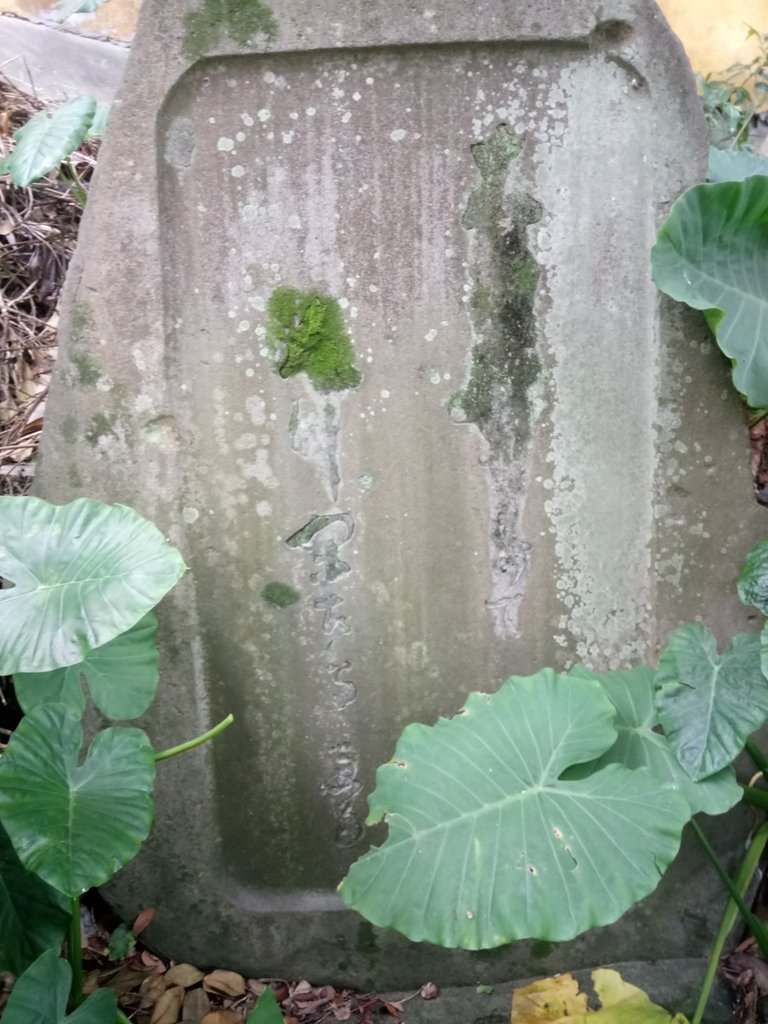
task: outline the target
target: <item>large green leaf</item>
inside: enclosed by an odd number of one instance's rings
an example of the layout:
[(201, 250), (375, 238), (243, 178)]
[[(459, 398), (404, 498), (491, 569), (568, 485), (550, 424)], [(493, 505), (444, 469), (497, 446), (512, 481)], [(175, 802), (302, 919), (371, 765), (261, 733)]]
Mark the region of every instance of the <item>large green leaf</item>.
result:
[(654, 280), (662, 291), (694, 308), (703, 310), (721, 348), (734, 361), (733, 382), (753, 408), (768, 406), (768, 244), (768, 176), (752, 176), (740, 182), (728, 182), (695, 186), (683, 194), (674, 204), (668, 218), (661, 228), (651, 255)]
[(713, 815), (724, 813), (739, 802), (742, 792), (731, 766), (697, 783), (682, 769), (665, 736), (654, 729), (660, 722), (654, 704), (654, 670), (647, 666), (641, 666), (628, 670), (621, 670), (599, 673), (578, 664), (568, 674), (573, 678), (595, 679), (601, 684), (618, 712), (614, 725), (618, 734), (616, 743), (591, 765), (581, 765), (567, 777), (582, 777), (610, 763), (618, 763), (629, 769), (646, 767), (663, 783), (672, 783), (678, 786), (689, 802), (691, 814), (703, 812)]
[(90, 649), (100, 647), (133, 626), (168, 592), (186, 569), (179, 553), (167, 543), (155, 526), (130, 508), (120, 505), (111, 506), (83, 498), (60, 507), (32, 497), (0, 497), (0, 576), (15, 586), (0, 591), (0, 674), (40, 672), (80, 663)]
[(718, 654), (716, 638), (700, 624), (681, 626), (673, 635), (659, 662), (655, 679), (657, 690), (655, 705), (669, 742), (679, 762), (693, 780), (703, 779), (725, 767), (740, 753), (749, 734), (762, 725), (768, 716), (768, 683), (761, 671), (760, 637), (755, 634), (737, 634), (724, 654)]
[(739, 181), (756, 174), (768, 176), (768, 160), (764, 157), (745, 149), (731, 149), (723, 150), (716, 147), (710, 147), (707, 176), (708, 182)]
[(60, 950), (67, 929), (70, 909), (68, 900), (22, 866), (4, 829), (0, 826), (0, 970), (7, 970), (18, 976), (43, 952), (49, 949)]
[(18, 978), (2, 1016), (3, 1024), (111, 1024), (116, 1020), (117, 1000), (115, 992), (110, 989), (102, 989), (90, 995), (77, 1010), (67, 1016), (66, 1009), (70, 991), (72, 973), (69, 964), (60, 958), (51, 950), (41, 956)]
[(747, 555), (739, 577), (737, 586), (739, 596), (743, 603), (757, 607), (764, 615), (768, 615), (768, 541), (761, 541)]
[(80, 677), (85, 677), (96, 707), (108, 718), (122, 720), (138, 717), (150, 706), (155, 695), (158, 679), (156, 642), (157, 619), (150, 613), (129, 630), (101, 647), (91, 650), (79, 664), (42, 673), (17, 673), (14, 678), (15, 692), (22, 710), (26, 713), (43, 704), (65, 703), (80, 715), (85, 709), (85, 699)]
[(139, 729), (116, 727), (98, 732), (82, 765), (78, 763), (83, 737), (79, 717), (64, 705), (45, 705), (26, 715), (11, 738), (0, 764), (0, 817), (23, 865), (70, 898), (106, 881), (137, 853), (148, 833), (153, 816), (154, 754), (146, 734)]
[(580, 781), (560, 779), (567, 767), (598, 758), (616, 742), (615, 708), (595, 680), (572, 679), (544, 670), (529, 678), (512, 677), (495, 695), (474, 693), (454, 719), (442, 719), (432, 728), (417, 724), (406, 727), (391, 762), (378, 769), (376, 789), (370, 799), (369, 824), (385, 819), (390, 827), (387, 840), (354, 864), (339, 888), (342, 898), (376, 925), (393, 927), (414, 940), (472, 949), (489, 948), (529, 936), (558, 942), (615, 920), (633, 903), (651, 892), (678, 849), (681, 831), (690, 814), (687, 801), (676, 787), (662, 783), (646, 769), (630, 771), (614, 763)]
[(66, 103), (51, 114), (43, 110), (33, 116), (24, 126), (14, 133), (15, 146), (13, 151), (4, 163), (3, 172), (9, 174), (16, 184), (23, 187), (40, 178), (55, 168), (80, 145), (85, 138), (93, 120), (97, 104), (93, 97), (80, 96)]

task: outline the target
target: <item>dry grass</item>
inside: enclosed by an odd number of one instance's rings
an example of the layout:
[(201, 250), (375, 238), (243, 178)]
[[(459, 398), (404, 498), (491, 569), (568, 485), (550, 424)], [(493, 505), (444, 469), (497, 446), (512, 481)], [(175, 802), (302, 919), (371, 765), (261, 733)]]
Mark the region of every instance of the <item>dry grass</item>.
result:
[[(34, 458), (42, 429), (49, 378), (56, 356), (59, 297), (76, 240), (83, 209), (82, 201), (95, 164), (98, 143), (89, 139), (59, 170), (23, 189), (13, 184), (8, 176), (0, 176), (0, 494), (23, 494), (30, 488), (34, 467)], [(18, 90), (0, 74), (0, 159), (13, 149), (12, 133), (45, 105)]]

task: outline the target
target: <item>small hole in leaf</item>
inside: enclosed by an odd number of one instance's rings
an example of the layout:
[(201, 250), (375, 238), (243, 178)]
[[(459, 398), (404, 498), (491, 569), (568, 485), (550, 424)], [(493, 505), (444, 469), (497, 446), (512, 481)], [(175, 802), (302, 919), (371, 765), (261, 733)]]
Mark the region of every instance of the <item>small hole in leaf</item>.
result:
[(407, 766), (407, 762), (402, 760), (399, 760), (395, 762), (395, 763), (398, 768), (404, 768)]
[(470, 920), (472, 920), (474, 916), (473, 912), (471, 910), (467, 910), (466, 913), (466, 917)]
[(538, 871), (537, 870), (533, 865), (529, 865), (528, 868), (529, 873), (533, 875), (538, 875)]

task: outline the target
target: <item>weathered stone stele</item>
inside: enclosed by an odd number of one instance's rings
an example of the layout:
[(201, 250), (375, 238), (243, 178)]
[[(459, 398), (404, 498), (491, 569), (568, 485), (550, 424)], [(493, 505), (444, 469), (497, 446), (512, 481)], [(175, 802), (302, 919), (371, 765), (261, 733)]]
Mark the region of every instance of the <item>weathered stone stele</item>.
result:
[[(703, 176), (706, 141), (689, 67), (651, 0), (359, 2), (147, 0), (120, 99), (113, 112), (63, 312), (61, 363), (49, 408), (38, 492), (59, 502), (83, 495), (132, 504), (166, 530), (192, 571), (162, 609), (162, 690), (148, 727), (159, 747), (193, 736), (232, 710), (237, 723), (212, 745), (163, 766), (154, 838), (112, 891), (124, 911), (157, 905), (153, 942), (175, 957), (274, 975), (403, 987), (429, 978), (453, 984), (527, 975), (615, 960), (700, 955), (722, 906), (716, 880), (690, 849), (656, 894), (620, 923), (556, 948), (540, 942), (474, 955), (417, 945), (369, 925), (343, 907), (334, 888), (367, 843), (365, 798), (405, 723), (455, 713), (468, 694), (546, 665), (624, 666), (657, 656), (671, 627), (698, 618), (723, 635), (748, 623), (732, 587), (741, 561), (758, 534), (738, 399), (701, 320), (661, 301), (650, 280), (648, 255), (659, 220), (682, 189)], [(714, 833), (725, 853), (742, 838), (739, 818)]]

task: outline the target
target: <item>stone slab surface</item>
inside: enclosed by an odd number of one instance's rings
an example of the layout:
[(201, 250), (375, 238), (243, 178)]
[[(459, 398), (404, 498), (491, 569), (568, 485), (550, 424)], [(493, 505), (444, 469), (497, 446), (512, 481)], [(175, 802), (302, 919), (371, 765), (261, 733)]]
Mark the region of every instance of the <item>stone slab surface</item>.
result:
[[(231, 710), (238, 723), (213, 745), (163, 768), (157, 826), (147, 849), (112, 890), (121, 907), (160, 906), (153, 939), (172, 956), (272, 975), (317, 978), (381, 987), (499, 980), (620, 959), (700, 956), (721, 912), (716, 882), (690, 847), (658, 892), (618, 925), (555, 948), (537, 942), (473, 955), (410, 944), (343, 909), (334, 887), (366, 844), (365, 797), (404, 724), (456, 712), (471, 689), (494, 689), (508, 676), (583, 661), (614, 667), (655, 658), (674, 625), (699, 618), (723, 635), (748, 623), (733, 590), (741, 559), (759, 534), (738, 400), (701, 320), (658, 300), (647, 261), (656, 227), (675, 196), (704, 172), (706, 139), (688, 65), (651, 0), (457, 4), (365, 3), (254, 2), (226, 25), (213, 19), (214, 5), (147, 0), (68, 285), (58, 379), (49, 406), (38, 492), (61, 502), (82, 494), (131, 504), (160, 524), (182, 550), (193, 571), (163, 608), (162, 698), (149, 727), (159, 746), (199, 732)], [(314, 294), (326, 333), (350, 339), (346, 363), (286, 377), (292, 305)], [(739, 846), (747, 821), (738, 811), (713, 836), (725, 855)]]
[(0, 17), (0, 71), (18, 87), (53, 103), (62, 102), (80, 95), (91, 95), (101, 102), (111, 102), (118, 88), (128, 56), (128, 46), (79, 36), (70, 32), (6, 15)]

